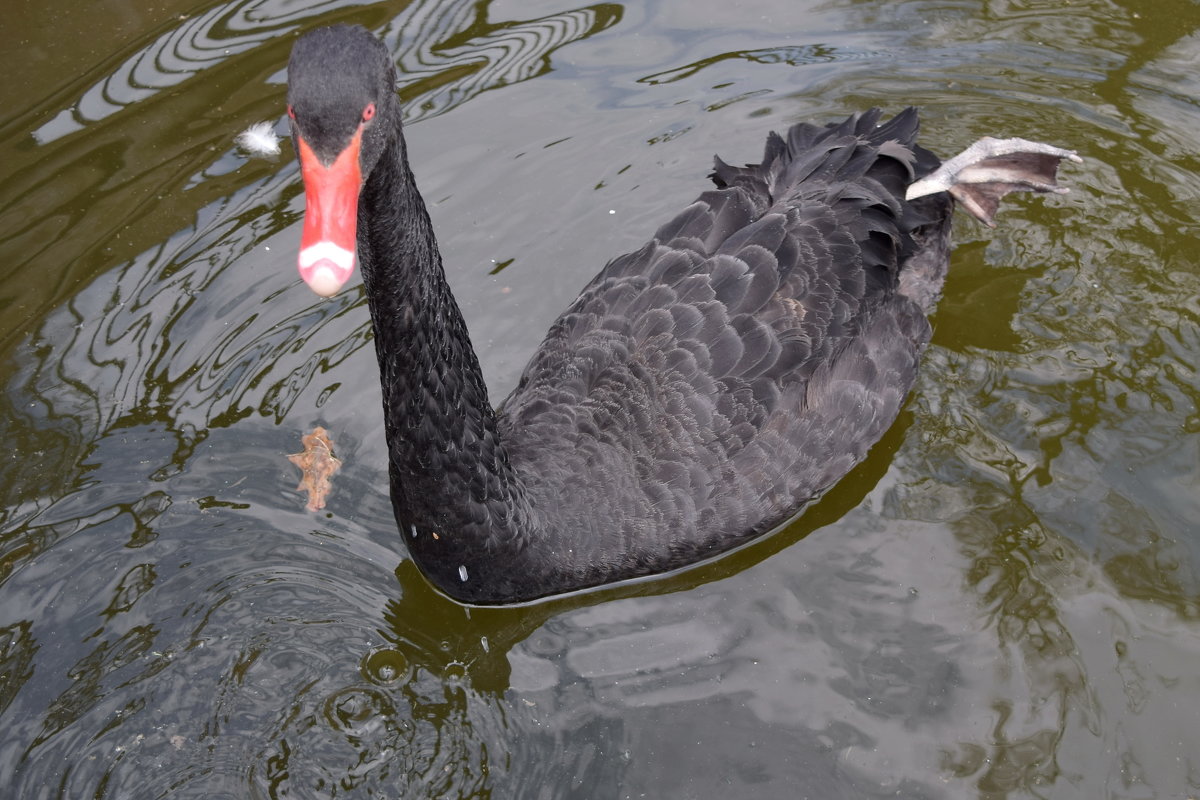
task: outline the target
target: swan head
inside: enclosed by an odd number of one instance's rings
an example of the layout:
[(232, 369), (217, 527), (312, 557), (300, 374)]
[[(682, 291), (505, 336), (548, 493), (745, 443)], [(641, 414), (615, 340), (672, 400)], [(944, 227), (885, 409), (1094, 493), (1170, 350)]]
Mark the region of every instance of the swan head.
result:
[(296, 40), (288, 66), (288, 116), (305, 187), (306, 206), (298, 264), (301, 276), (317, 295), (333, 296), (350, 277), (355, 266), (358, 202), (363, 185), (385, 150), (399, 118), (399, 101), (394, 90), (395, 70), (390, 51), (363, 27), (339, 25), (316, 30)]

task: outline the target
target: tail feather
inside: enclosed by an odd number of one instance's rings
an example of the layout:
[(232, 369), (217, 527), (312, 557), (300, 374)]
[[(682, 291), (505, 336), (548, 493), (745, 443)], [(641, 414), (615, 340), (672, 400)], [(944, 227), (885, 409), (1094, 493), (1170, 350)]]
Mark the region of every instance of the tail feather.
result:
[[(741, 187), (764, 195), (768, 205), (787, 199), (806, 181), (830, 184), (852, 183), (869, 174), (899, 201), (918, 170), (918, 149), (915, 144), (920, 124), (916, 109), (909, 107), (881, 125), (882, 110), (876, 108), (850, 116), (842, 122), (821, 126), (805, 123), (794, 124), (784, 138), (774, 132), (768, 136), (761, 163), (736, 168), (717, 158), (711, 177), (718, 188)], [(933, 164), (919, 172), (925, 172), (937, 167), (936, 158)]]

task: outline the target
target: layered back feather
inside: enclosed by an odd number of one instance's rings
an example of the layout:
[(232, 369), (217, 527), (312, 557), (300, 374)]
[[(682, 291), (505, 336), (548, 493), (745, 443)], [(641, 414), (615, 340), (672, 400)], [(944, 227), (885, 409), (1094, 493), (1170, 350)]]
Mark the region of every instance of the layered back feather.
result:
[[(915, 172), (936, 166), (937, 160), (916, 148), (917, 116), (911, 108), (879, 127), (879, 111), (867, 112), (828, 128), (802, 124), (769, 138), (761, 164), (735, 168), (717, 159), (712, 188), (660, 229), (644, 248), (611, 261), (554, 324), (497, 417), (498, 430), (535, 523), (490, 554), (535, 582), (566, 573), (574, 586), (661, 571), (732, 547), (784, 520), (847, 472), (893, 421), (913, 381), (930, 330), (921, 307), (898, 290), (901, 271), (917, 243), (913, 230), (931, 221), (910, 213), (902, 197)], [(554, 552), (553, 564), (521, 563), (520, 552)], [(948, 234), (947, 203), (937, 233)]]

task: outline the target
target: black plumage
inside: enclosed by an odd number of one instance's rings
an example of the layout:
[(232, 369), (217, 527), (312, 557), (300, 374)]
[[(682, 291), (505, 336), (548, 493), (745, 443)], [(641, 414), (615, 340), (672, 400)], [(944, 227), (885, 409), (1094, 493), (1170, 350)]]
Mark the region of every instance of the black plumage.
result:
[[(363, 130), (362, 185), (358, 208), (358, 253), (376, 336), (395, 515), (413, 558), (430, 580), (453, 598), (472, 603), (514, 602), (672, 569), (732, 548), (784, 521), (843, 476), (892, 425), (914, 381), (948, 258), (951, 198), (943, 192), (907, 202), (908, 186), (938, 168), (938, 159), (917, 145), (918, 114), (911, 108), (882, 123), (875, 109), (830, 126), (794, 125), (784, 137), (770, 135), (760, 164), (735, 168), (717, 159), (712, 188), (658, 229), (647, 246), (609, 262), (555, 322), (502, 407), (493, 411), (459, 309), (450, 293), (428, 216), (409, 170), (389, 54), (366, 30), (340, 26), (312, 33), (298, 41), (288, 70), (295, 136), (331, 161), (358, 126)], [(374, 120), (359, 121), (364, 102), (378, 104)]]

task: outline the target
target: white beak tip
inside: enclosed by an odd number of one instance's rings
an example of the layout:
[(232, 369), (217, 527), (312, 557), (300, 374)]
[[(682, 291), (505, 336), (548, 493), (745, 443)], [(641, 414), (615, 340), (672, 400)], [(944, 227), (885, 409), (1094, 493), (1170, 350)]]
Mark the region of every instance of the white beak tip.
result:
[(349, 276), (349, 272), (340, 270), (330, 262), (322, 260), (313, 265), (309, 268), (301, 271), (301, 275), (312, 290), (319, 296), (328, 298), (336, 294), (345, 283)]

